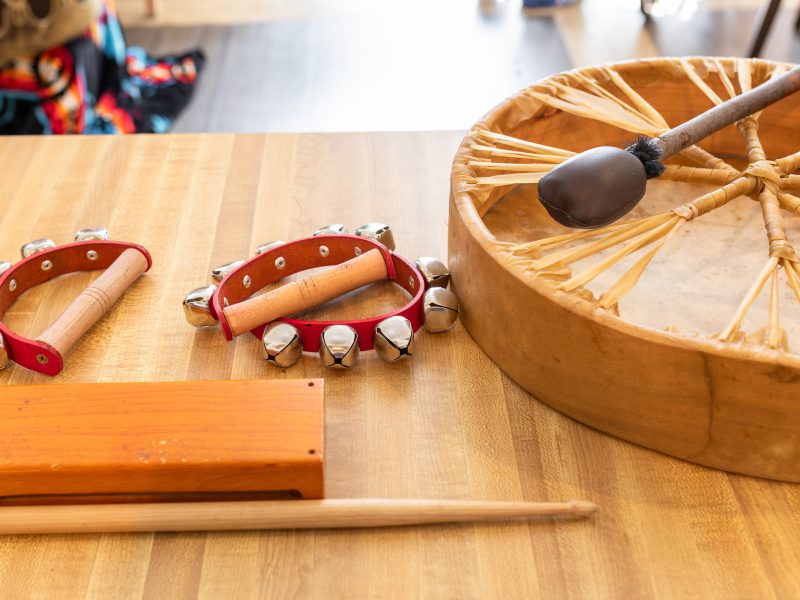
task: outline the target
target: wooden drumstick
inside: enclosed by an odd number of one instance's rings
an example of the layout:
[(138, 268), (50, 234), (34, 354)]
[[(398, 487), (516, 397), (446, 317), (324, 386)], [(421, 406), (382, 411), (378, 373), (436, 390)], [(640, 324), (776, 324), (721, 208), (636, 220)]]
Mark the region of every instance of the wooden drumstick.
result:
[(36, 339), (51, 346), (63, 356), (67, 353), (82, 336), (106, 314), (121, 296), (148, 268), (148, 261), (141, 251), (129, 248), (122, 253), (96, 280), (85, 289), (80, 294), (54, 322)]
[(590, 149), (575, 155), (552, 170), (538, 182), (538, 198), (551, 216), (562, 225), (578, 228), (597, 228), (617, 220), (635, 207), (644, 195), (648, 179), (660, 176), (664, 170), (661, 160), (670, 157), (723, 128), (757, 112), (800, 89), (800, 66), (751, 90), (716, 106), (656, 138), (641, 137), (635, 144), (626, 149), (605, 146)]
[(375, 248), (361, 255), (336, 266), (288, 283), (267, 293), (224, 308), (223, 311), (234, 337), (239, 336), (261, 325), (317, 306), (367, 284), (385, 279), (389, 276), (383, 254)]
[(587, 501), (555, 502), (510, 502), (439, 500), (338, 499), (334, 500), (292, 500), (100, 505), (20, 506), (0, 508), (0, 534), (33, 534), (190, 531), (343, 528), (363, 528), (556, 517), (584, 518), (596, 512), (596, 504)]

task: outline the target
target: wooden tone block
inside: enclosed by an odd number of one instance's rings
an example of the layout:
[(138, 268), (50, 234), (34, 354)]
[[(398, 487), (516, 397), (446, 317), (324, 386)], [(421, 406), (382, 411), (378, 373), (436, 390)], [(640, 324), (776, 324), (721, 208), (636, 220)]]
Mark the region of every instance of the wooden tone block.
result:
[(0, 438), (4, 442), (0, 455), (0, 504), (69, 503), (272, 497), (299, 495), (305, 498), (323, 498), (324, 414), (324, 382), (320, 379), (270, 381), (205, 381), (158, 383), (77, 384), (5, 387), (0, 402)]

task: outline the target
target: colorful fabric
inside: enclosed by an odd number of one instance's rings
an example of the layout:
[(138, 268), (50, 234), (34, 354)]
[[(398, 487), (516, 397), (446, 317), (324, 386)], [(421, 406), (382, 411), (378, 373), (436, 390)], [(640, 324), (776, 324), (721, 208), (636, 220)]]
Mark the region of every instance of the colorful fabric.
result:
[(20, 57), (0, 66), (0, 134), (135, 133), (158, 133), (168, 130), (177, 116), (188, 104), (204, 61), (202, 53), (197, 50), (181, 55), (152, 58), (140, 48), (127, 48), (112, 0), (107, 0), (102, 14), (81, 37), (37, 55)]

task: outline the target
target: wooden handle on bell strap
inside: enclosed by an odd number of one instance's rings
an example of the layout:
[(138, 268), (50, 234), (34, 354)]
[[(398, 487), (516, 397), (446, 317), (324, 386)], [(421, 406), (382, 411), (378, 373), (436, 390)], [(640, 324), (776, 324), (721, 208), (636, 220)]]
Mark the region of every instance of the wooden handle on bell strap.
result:
[(261, 325), (317, 306), (367, 284), (386, 279), (388, 274), (383, 254), (378, 249), (373, 249), (357, 257), (325, 270), (288, 283), (267, 293), (224, 308), (223, 311), (234, 337), (239, 336)]
[(148, 268), (148, 261), (142, 252), (134, 249), (126, 249), (96, 280), (80, 293), (60, 316), (36, 339), (51, 346), (63, 356), (73, 347), (81, 337), (105, 315), (122, 295)]
[(18, 506), (0, 508), (0, 534), (52, 534), (75, 533), (198, 531), (386, 527), (446, 523), (558, 517), (584, 518), (595, 512), (597, 506), (589, 501), (553, 502), (508, 502), (441, 500), (338, 499), (334, 500), (286, 500), (104, 505)]

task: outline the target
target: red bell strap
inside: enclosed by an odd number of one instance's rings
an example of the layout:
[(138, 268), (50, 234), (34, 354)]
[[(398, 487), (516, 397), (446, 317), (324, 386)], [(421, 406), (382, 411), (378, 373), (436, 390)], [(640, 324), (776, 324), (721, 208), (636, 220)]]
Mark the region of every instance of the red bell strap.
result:
[[(412, 298), (406, 305), (388, 314), (357, 320), (329, 321), (304, 320), (285, 317), (277, 320), (292, 325), (298, 329), (303, 348), (307, 352), (319, 351), (321, 334), (327, 327), (338, 324), (351, 326), (358, 333), (360, 350), (372, 349), (375, 329), (380, 322), (392, 316), (402, 316), (409, 320), (415, 332), (421, 327), (424, 319), (423, 300), (426, 285), (424, 277), (411, 262), (389, 251), (383, 244), (366, 237), (343, 235), (321, 235), (296, 240), (271, 249), (251, 259), (228, 274), (218, 286), (212, 297), (209, 308), (212, 316), (220, 321), (225, 336), (229, 341), (234, 337), (230, 326), (225, 317), (224, 307), (242, 302), (250, 297), (257, 291), (286, 277), (309, 269), (340, 264), (373, 249), (379, 250), (385, 261), (388, 278), (408, 292)], [(250, 332), (260, 340), (268, 323), (263, 323)]]
[(8, 310), (19, 297), (33, 287), (66, 274), (83, 271), (106, 270), (119, 259), (123, 253), (131, 249), (141, 253), (147, 261), (147, 271), (152, 265), (152, 260), (147, 250), (141, 246), (125, 242), (101, 240), (91, 240), (72, 243), (39, 251), (13, 265), (0, 276), (0, 332), (5, 350), (12, 361), (24, 367), (53, 377), (62, 371), (64, 363), (63, 353), (51, 345), (42, 341), (28, 339), (10, 330), (2, 321)]

